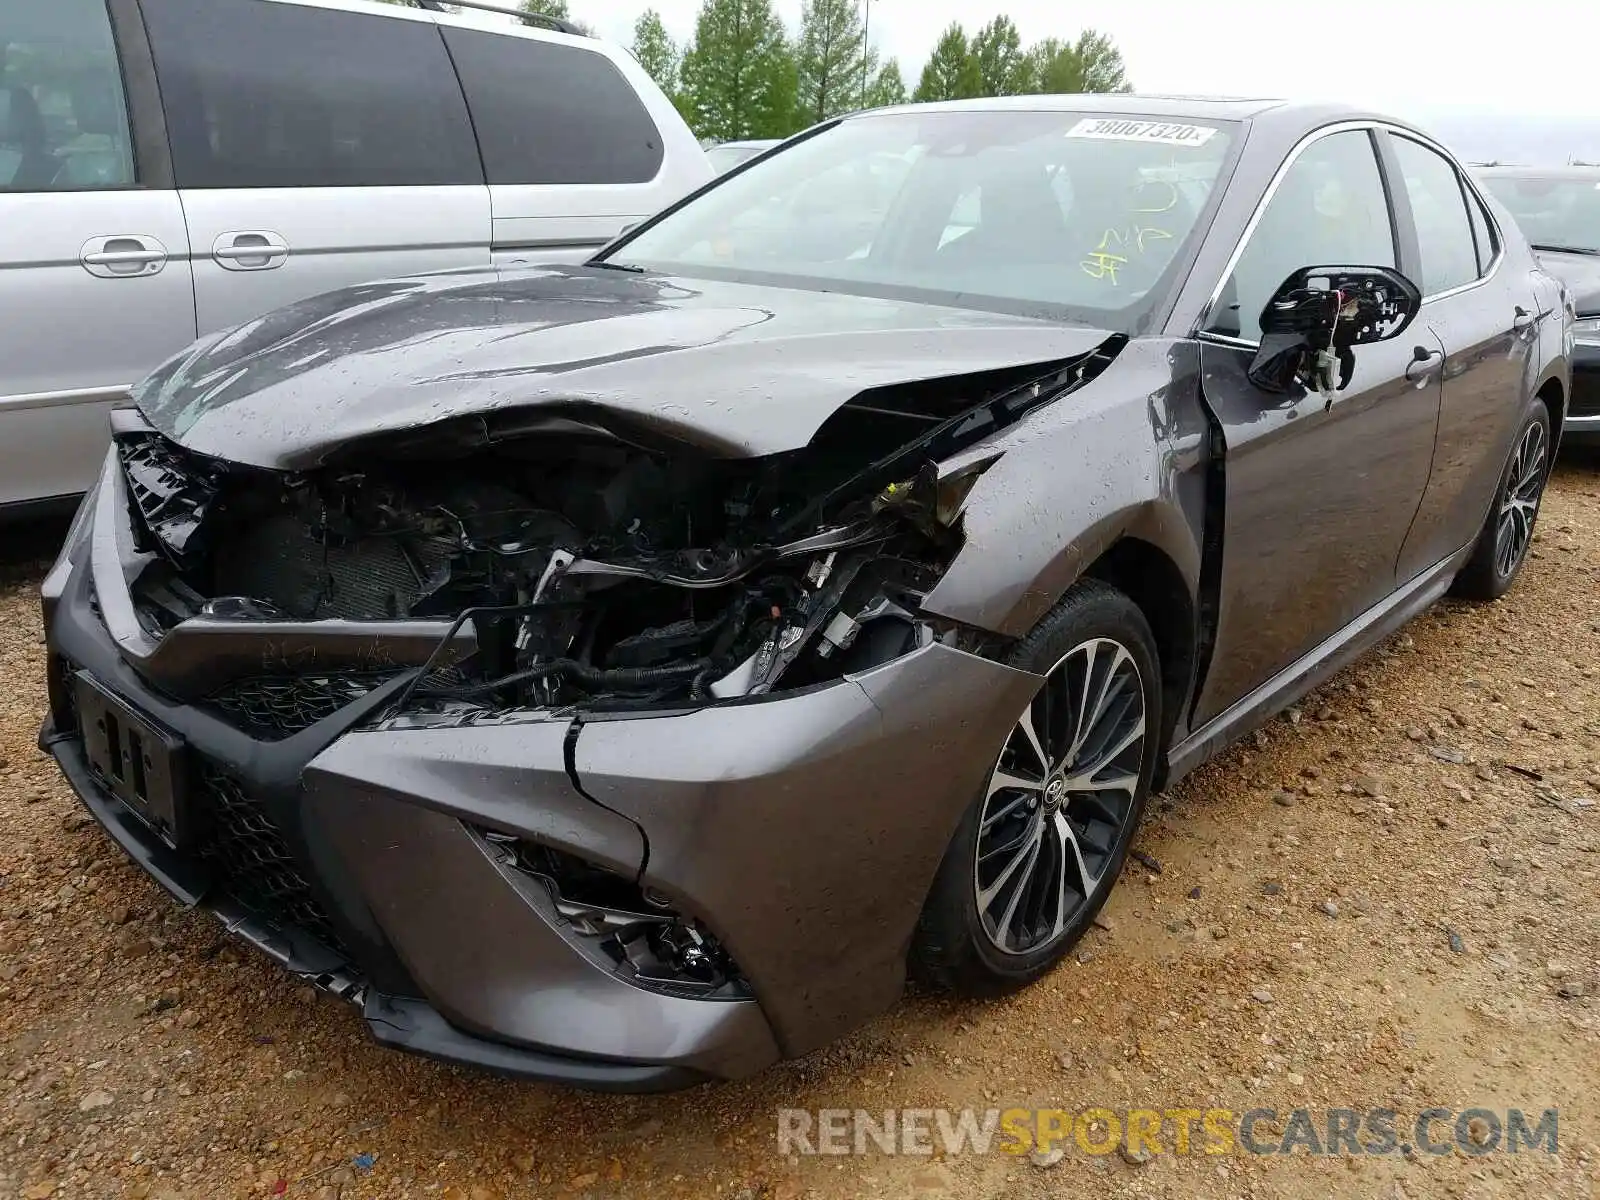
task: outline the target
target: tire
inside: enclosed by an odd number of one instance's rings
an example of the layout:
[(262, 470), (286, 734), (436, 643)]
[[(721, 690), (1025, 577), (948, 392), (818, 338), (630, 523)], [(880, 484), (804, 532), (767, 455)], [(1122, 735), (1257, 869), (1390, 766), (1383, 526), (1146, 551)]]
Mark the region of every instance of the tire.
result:
[(1535, 523), (1552, 463), (1550, 414), (1544, 403), (1536, 397), (1528, 404), (1496, 490), (1495, 498), (1470, 559), (1457, 575), (1451, 590), (1453, 595), (1472, 600), (1491, 601), (1505, 594), (1515, 581), (1531, 549)]
[[(1123, 865), (1148, 797), (1162, 737), (1159, 657), (1144, 613), (1125, 595), (1101, 581), (1084, 580), (1075, 586), (1003, 660), (1009, 665), (1047, 677), (998, 752), (990, 777), (964, 813), (937, 872), (913, 938), (909, 962), (911, 977), (927, 987), (978, 996), (1011, 992), (1043, 976), (1071, 950), (1100, 910)], [(1047, 772), (1022, 722), (1029, 718), (1057, 769)], [(1073, 737), (1086, 706), (1095, 715), (1088, 731)], [(1001, 781), (1027, 777), (1028, 787), (1010, 787)], [(1143, 722), (1136, 741), (1126, 741), (1137, 719)], [(1071, 786), (1096, 783), (1092, 790)]]

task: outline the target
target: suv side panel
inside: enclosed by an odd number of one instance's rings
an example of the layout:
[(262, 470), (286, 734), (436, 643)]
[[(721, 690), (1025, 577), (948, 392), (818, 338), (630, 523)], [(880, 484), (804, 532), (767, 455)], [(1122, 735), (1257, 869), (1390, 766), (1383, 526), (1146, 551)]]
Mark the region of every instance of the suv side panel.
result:
[(196, 336), (186, 228), (177, 194), (160, 186), (167, 174), (155, 138), (135, 138), (129, 103), (136, 82), (150, 74), (137, 34), (137, 14), (119, 3), (116, 36), (105, 0), (0, 0), (0, 44), (10, 48), (0, 80), (0, 313), (0, 508), (73, 495), (87, 487), (104, 453), (108, 410), (163, 355), (180, 349)]
[(174, 170), (193, 246), (197, 316), (200, 333), (231, 326), (293, 301), (359, 282), (436, 270), (489, 264), (489, 202), (470, 122), (453, 69), (430, 15), (407, 9), (372, 13), (275, 0), (144, 0), (172, 145)]
[(596, 40), (524, 28), (485, 30), (474, 15), (437, 17), (472, 113), (492, 200), (496, 260), (580, 260), (632, 224), (668, 206), (713, 178), (710, 162), (671, 103), (632, 57)]

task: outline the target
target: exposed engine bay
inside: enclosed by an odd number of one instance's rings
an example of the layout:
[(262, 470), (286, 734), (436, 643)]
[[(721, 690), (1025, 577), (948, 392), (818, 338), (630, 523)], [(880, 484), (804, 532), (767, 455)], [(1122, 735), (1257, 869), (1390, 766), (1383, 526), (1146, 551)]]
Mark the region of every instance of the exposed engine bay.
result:
[(540, 413), (523, 432), (486, 436), (482, 421), (351, 448), (339, 460), (305, 473), (274, 472), (204, 459), (153, 433), (126, 435), (118, 442), (140, 537), (154, 564), (140, 584), (143, 620), (167, 627), (196, 614), (269, 621), (450, 620), (453, 630), (471, 621), (479, 648), (471, 661), (419, 676), (402, 697), (406, 705), (444, 711), (700, 703), (814, 684), (891, 660), (937, 634), (917, 608), (960, 547), (959, 506), (985, 464), (944, 476), (936, 466), (1098, 374), (1121, 347), (1115, 339), (1080, 359), (865, 392), (836, 411), (804, 449), (763, 458), (731, 459), (615, 426), (601, 412)]

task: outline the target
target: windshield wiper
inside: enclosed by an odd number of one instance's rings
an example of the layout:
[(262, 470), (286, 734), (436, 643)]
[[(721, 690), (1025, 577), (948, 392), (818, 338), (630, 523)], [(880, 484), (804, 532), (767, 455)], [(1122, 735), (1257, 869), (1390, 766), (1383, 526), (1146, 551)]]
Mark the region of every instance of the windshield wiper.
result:
[(1531, 243), (1532, 250), (1540, 251), (1595, 256), (1600, 255), (1600, 248), (1553, 244)]
[(642, 266), (605, 260), (589, 261), (588, 266), (596, 268), (640, 274), (646, 273), (646, 269)]

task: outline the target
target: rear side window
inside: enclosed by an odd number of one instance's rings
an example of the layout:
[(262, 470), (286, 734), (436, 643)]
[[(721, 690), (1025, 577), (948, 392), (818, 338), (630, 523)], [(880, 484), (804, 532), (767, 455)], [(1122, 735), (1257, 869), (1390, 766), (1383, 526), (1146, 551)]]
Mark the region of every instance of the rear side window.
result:
[(1421, 256), (1421, 289), (1424, 295), (1434, 295), (1472, 282), (1479, 277), (1478, 254), (1461, 180), (1450, 161), (1424, 145), (1402, 136), (1392, 139), (1411, 204)]
[(1479, 271), (1480, 276), (1487, 273), (1498, 251), (1498, 245), (1492, 225), (1488, 219), (1482, 201), (1468, 189), (1468, 209), (1476, 245)]
[(634, 184), (654, 180), (663, 162), (662, 136), (630, 83), (608, 58), (591, 50), (529, 38), (445, 27), (444, 34), (468, 100), (489, 184)]
[(483, 184), (465, 104), (442, 43), (433, 23), (262, 0), (164, 0), (144, 5), (171, 141), (174, 170), (180, 189)]
[(133, 158), (120, 69), (105, 0), (0, 0), (0, 191), (52, 192), (128, 187), (135, 183)]

